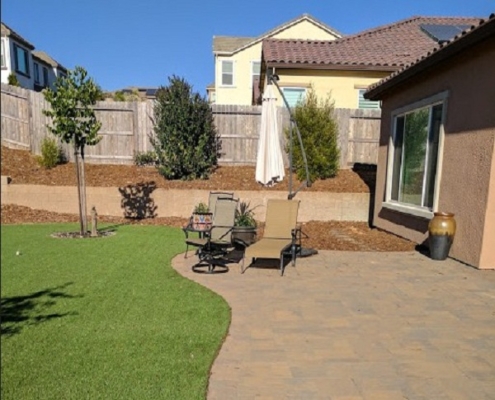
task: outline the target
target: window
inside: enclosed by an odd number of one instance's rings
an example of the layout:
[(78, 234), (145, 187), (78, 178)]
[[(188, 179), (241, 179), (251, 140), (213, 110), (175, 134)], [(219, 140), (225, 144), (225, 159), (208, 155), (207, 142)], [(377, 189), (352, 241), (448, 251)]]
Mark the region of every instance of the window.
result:
[(358, 108), (361, 109), (380, 109), (380, 101), (376, 101), (368, 100), (364, 98), (364, 94), (366, 91), (366, 89), (358, 89)]
[(438, 101), (439, 96), (435, 96), (437, 101), (432, 101), (428, 104), (422, 104), (418, 107), (394, 114), (393, 123), (394, 129), (389, 150), (389, 169), (387, 183), (387, 203), (405, 206), (406, 208), (419, 210), (418, 215), (428, 216), (435, 209), (435, 194), (439, 164), (439, 145), (441, 138), (441, 130), (443, 119), (444, 101)]
[(45, 67), (43, 67), (43, 82), (45, 87), (48, 87), (49, 85), (48, 73), (48, 69)]
[(221, 83), (224, 86), (233, 86), (234, 79), (234, 70), (233, 72), (234, 66), (233, 61), (222, 61), (221, 63), (222, 69), (221, 74), (222, 72)]
[(1, 68), (5, 68), (7, 67), (6, 64), (5, 45), (5, 42), (2, 38), (1, 43)]
[(41, 84), (40, 80), (39, 65), (39, 64), (35, 62), (33, 65), (35, 67), (33, 68), (34, 74), (34, 80), (36, 84)]
[(28, 53), (25, 49), (21, 47), (16, 44), (14, 44), (14, 50), (15, 64), (16, 72), (29, 76), (29, 58)]
[(287, 87), (282, 89), (282, 91), (286, 100), (288, 104), (291, 108), (296, 106), (299, 101), (303, 101), (305, 97), (306, 91), (306, 89), (302, 88), (291, 88)]
[(260, 70), (261, 62), (259, 61), (252, 61), (251, 64), (251, 70), (252, 80), (250, 81), (254, 82), (255, 80), (260, 78)]

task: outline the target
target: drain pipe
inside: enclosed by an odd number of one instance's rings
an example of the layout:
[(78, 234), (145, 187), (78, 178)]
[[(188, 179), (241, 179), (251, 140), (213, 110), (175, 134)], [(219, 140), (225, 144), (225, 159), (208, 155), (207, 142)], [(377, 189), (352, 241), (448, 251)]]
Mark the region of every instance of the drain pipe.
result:
[[(291, 111), (291, 109), (281, 89), (278, 84), (279, 76), (275, 74), (275, 69), (269, 78), (268, 84), (274, 83), (278, 90), (289, 113), (290, 118), (289, 139), (289, 191), (288, 198), (289, 200), (293, 199), (298, 192), (305, 187), (310, 187), (311, 183), (309, 177), (309, 172), (306, 154), (299, 129), (296, 121)], [(293, 127), (295, 128), (301, 149), (305, 170), (306, 176), (306, 180), (302, 182), (298, 189), (294, 193), (292, 190), (292, 179), (293, 143)]]

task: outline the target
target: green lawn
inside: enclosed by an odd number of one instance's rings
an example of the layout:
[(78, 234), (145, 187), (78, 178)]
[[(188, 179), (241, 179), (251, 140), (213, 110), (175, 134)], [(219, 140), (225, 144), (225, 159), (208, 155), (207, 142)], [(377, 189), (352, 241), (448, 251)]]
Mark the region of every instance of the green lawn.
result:
[(1, 330), (1, 399), (200, 399), (205, 397), (210, 367), (227, 331), (230, 320), (230, 308), (221, 297), (177, 274), (171, 267), (171, 258), (185, 249), (183, 233), (179, 229), (147, 226), (118, 226), (116, 236), (94, 239), (56, 239), (49, 236), (55, 231), (78, 231), (78, 224), (1, 226)]

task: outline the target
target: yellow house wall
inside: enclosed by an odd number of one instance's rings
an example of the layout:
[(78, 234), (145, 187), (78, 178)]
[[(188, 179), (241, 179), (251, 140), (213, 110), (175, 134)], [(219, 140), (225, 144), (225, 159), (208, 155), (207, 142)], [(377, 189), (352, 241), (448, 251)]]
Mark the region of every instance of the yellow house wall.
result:
[[(370, 85), (389, 75), (391, 72), (371, 71), (351, 71), (300, 69), (275, 69), (275, 73), (281, 78), (278, 83), (281, 88), (286, 87), (303, 87), (307, 88), (312, 84), (318, 97), (322, 98), (326, 97), (328, 93), (331, 93), (332, 98), (335, 102), (335, 108), (358, 108), (358, 89), (365, 88)], [(280, 95), (278, 97), (278, 105), (283, 105), (283, 101)]]
[[(252, 105), (252, 62), (261, 60), (262, 41), (260, 41), (245, 49), (231, 56), (217, 55), (215, 63), (216, 104), (227, 104), (248, 105)], [(272, 38), (281, 39), (292, 38), (299, 39), (322, 40), (334, 40), (336, 37), (309, 21), (304, 20), (272, 36)], [(234, 82), (233, 86), (221, 86), (221, 80), (222, 76), (221, 63), (224, 60), (230, 60), (234, 61)]]

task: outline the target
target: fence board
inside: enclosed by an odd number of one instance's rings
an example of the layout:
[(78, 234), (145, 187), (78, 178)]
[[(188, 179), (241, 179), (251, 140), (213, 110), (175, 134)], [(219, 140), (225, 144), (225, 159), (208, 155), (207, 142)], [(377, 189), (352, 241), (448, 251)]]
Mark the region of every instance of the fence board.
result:
[[(135, 153), (153, 150), (151, 139), (154, 135), (154, 101), (150, 100), (144, 102), (98, 102), (95, 106), (97, 119), (103, 123), (100, 132), (102, 139), (96, 146), (86, 146), (86, 155), (88, 162), (99, 163), (132, 163)], [(49, 105), (41, 93), (1, 84), (1, 115), (2, 143), (8, 146), (29, 149), (35, 154), (41, 154), (41, 140), (50, 133), (46, 126), (51, 120), (42, 113)], [(213, 118), (221, 144), (220, 164), (241, 165), (253, 165), (256, 161), (259, 133), (261, 126), (261, 106), (212, 105)], [(341, 153), (340, 166), (345, 168), (357, 163), (377, 163), (377, 157), (381, 110), (335, 109), (334, 113), (339, 129), (338, 143)], [(287, 140), (283, 131), (289, 127), (290, 120), (288, 110), (282, 106), (277, 109), (279, 126), (279, 140), (284, 150)], [(62, 144), (65, 154), (69, 161), (74, 161), (73, 150), (70, 145)], [(284, 163), (288, 166), (288, 155), (284, 152)]]

